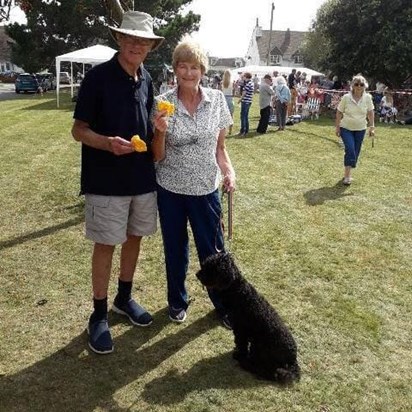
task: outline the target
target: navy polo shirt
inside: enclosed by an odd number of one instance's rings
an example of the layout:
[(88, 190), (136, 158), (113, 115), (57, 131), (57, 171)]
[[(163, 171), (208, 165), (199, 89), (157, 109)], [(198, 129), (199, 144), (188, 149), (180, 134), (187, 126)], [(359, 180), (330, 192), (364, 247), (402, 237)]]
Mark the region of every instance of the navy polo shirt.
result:
[(154, 131), (148, 118), (154, 101), (152, 80), (149, 74), (142, 65), (139, 69), (140, 78), (137, 82), (123, 70), (118, 61), (117, 52), (112, 59), (89, 70), (81, 84), (74, 114), (74, 118), (88, 123), (91, 129), (97, 133), (108, 136), (119, 136), (130, 141), (133, 135), (137, 134), (147, 143), (148, 152), (136, 152), (129, 154), (117, 156), (110, 152), (93, 148), (82, 143), (81, 183), (81, 193), (118, 196), (143, 194), (156, 190), (154, 164), (150, 146)]

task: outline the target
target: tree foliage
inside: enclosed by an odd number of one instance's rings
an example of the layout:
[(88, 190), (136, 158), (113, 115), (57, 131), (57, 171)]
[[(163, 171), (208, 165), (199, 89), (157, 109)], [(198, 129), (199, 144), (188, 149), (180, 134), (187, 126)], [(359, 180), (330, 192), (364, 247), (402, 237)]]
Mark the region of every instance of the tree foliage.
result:
[(366, 2), (359, 0), (329, 0), (320, 7), (308, 38), (304, 53), (305, 57), (305, 63), (325, 72), (331, 72), (343, 78), (350, 78), (357, 73), (361, 73), (371, 79), (383, 82), (394, 87), (399, 87), (406, 78), (411, 74), (412, 66), (412, 55), (411, 51), (412, 37), (412, 2), (408, 0), (370, 0)]
[[(27, 18), (27, 25), (21, 25), (16, 23), (6, 26), (6, 33), (13, 39), (12, 54), (13, 62), (30, 72), (34, 72), (46, 68), (53, 70), (56, 56), (81, 48), (85, 48), (97, 43), (117, 47), (108, 30), (107, 25), (120, 26), (123, 12), (133, 8), (133, 0), (66, 0), (62, 1), (52, 0), (17, 0), (18, 5), (24, 10)], [(164, 62), (170, 62), (172, 50), (184, 34), (198, 30), (200, 17), (190, 12), (183, 16), (182, 11), (183, 7), (191, 2), (191, 0), (143, 0), (139, 2), (139, 10), (151, 14), (155, 19), (155, 33), (164, 36), (166, 40), (158, 51), (151, 53), (147, 61), (148, 66), (157, 67)]]
[(10, 12), (12, 7), (13, 1), (11, 0), (3, 0), (0, 4), (0, 23), (5, 22), (3, 21), (8, 21), (10, 16)]

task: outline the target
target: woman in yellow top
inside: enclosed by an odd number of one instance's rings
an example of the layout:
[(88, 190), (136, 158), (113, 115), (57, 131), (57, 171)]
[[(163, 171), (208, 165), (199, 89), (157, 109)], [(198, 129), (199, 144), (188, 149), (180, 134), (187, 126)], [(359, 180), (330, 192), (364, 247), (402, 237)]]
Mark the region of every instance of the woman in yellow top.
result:
[(352, 78), (350, 92), (343, 96), (337, 108), (335, 126), (336, 124), (336, 135), (341, 137), (345, 146), (344, 163), (344, 174), (343, 185), (350, 185), (352, 181), (351, 170), (356, 167), (360, 153), (367, 126), (367, 118), (369, 123), (369, 135), (374, 135), (374, 107), (371, 94), (365, 92), (368, 86), (365, 78), (361, 75), (357, 75)]

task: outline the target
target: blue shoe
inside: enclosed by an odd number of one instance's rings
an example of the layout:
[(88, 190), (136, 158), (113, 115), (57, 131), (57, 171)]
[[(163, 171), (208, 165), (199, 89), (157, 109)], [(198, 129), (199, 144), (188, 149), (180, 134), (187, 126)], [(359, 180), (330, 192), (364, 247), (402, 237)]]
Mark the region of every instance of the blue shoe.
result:
[(132, 324), (139, 326), (146, 326), (150, 325), (153, 321), (152, 316), (142, 307), (138, 304), (132, 299), (127, 302), (123, 304), (120, 304), (116, 296), (112, 308), (112, 310), (117, 313), (128, 317)]
[(107, 318), (96, 320), (92, 320), (92, 317), (91, 317), (88, 324), (87, 330), (89, 337), (88, 345), (92, 351), (98, 354), (108, 354), (113, 352), (114, 348), (112, 339), (108, 325)]
[(169, 309), (169, 319), (177, 323), (183, 323), (186, 319), (187, 315), (186, 310), (182, 309), (175, 309), (175, 308), (170, 306)]

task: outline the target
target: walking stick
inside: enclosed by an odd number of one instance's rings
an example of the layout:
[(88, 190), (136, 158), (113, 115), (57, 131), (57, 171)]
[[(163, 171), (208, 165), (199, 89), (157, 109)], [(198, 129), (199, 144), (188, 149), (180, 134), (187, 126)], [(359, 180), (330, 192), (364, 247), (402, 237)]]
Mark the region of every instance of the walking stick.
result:
[(233, 232), (233, 192), (229, 192), (227, 193), (228, 197), (228, 240), (230, 241), (232, 240)]
[(371, 145), (373, 149), (375, 145), (375, 132), (372, 130), (369, 131), (369, 135), (371, 138)]
[[(227, 192), (223, 191), (222, 194), (221, 198), (222, 208), (222, 216), (221, 220), (222, 228), (224, 235), (226, 235), (229, 242), (232, 240), (233, 234), (233, 193), (231, 192)], [(226, 194), (227, 196), (227, 225), (226, 227), (226, 222), (223, 210), (224, 210), (224, 199)]]

